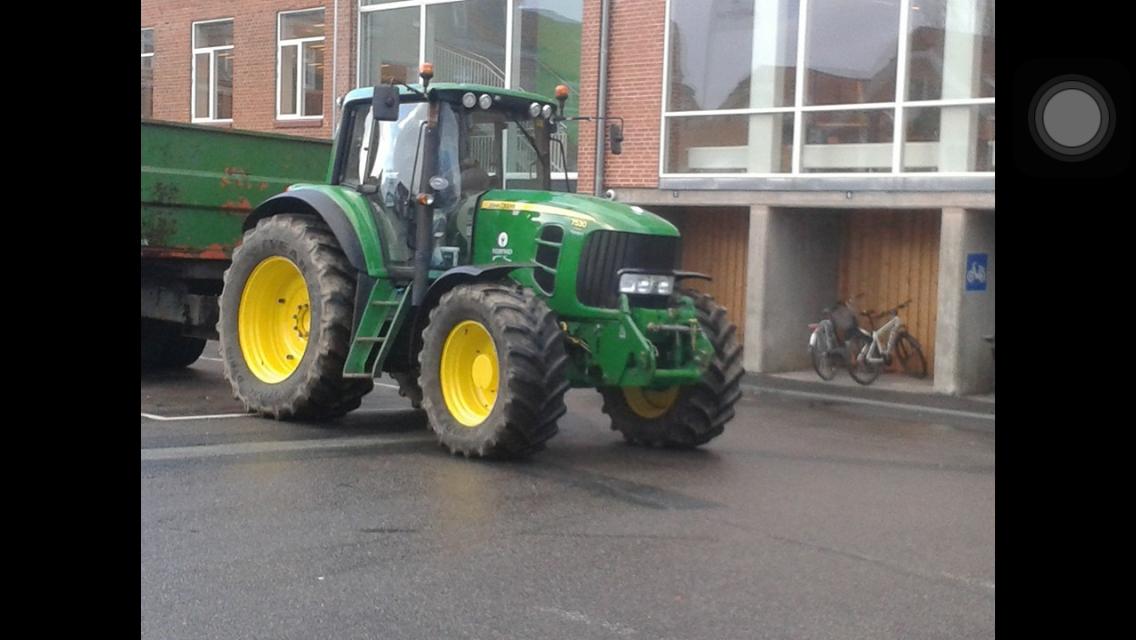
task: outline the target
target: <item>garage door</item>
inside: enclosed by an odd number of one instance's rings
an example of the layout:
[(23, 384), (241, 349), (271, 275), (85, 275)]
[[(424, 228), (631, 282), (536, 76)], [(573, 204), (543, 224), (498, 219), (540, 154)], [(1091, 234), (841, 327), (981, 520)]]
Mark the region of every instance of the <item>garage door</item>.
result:
[(894, 306), (910, 298), (913, 304), (899, 314), (921, 345), (928, 358), (928, 369), (933, 371), (937, 303), (940, 221), (940, 210), (874, 210), (851, 212), (845, 216), (838, 290), (843, 299), (860, 292), (867, 294), (859, 302), (859, 308), (879, 310)]
[(658, 213), (676, 225), (682, 235), (682, 269), (709, 274), (714, 279), (710, 282), (699, 280), (687, 280), (683, 285), (708, 293), (727, 309), (728, 318), (736, 325), (739, 341), (743, 339), (745, 322), (746, 272), (748, 241), (748, 208), (660, 208), (652, 207), (651, 211)]

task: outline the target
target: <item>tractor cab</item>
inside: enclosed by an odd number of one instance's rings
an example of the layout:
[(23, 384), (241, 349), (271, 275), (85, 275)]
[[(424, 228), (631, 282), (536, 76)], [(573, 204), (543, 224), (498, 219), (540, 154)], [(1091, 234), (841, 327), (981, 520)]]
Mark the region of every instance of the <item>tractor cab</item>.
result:
[[(551, 148), (563, 154), (561, 144), (550, 142), (557, 127), (555, 107), (539, 95), (480, 85), (436, 83), (423, 90), (422, 85), (399, 86), (397, 111), (382, 119), (375, 118), (374, 93), (394, 87), (364, 88), (352, 92), (345, 98), (343, 122), (337, 137), (336, 154), (337, 173), (332, 182), (354, 188), (368, 197), (380, 223), (388, 264), (411, 264), (415, 246), (416, 209), (420, 197), (432, 199), (432, 241), (430, 269), (444, 269), (469, 262), (473, 219), (479, 198), (491, 189), (551, 189)], [(426, 128), (433, 116), (435, 122), (434, 147), (427, 150)], [(435, 166), (426, 176), (423, 166), (431, 156)]]

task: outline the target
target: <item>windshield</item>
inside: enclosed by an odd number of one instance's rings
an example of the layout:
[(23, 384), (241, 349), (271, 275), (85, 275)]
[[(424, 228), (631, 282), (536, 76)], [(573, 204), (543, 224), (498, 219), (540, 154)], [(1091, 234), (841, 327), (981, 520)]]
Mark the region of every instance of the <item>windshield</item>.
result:
[(483, 191), (491, 188), (550, 189), (548, 124), (544, 119), (498, 110), (464, 110), (458, 107), (463, 113), (460, 146), (460, 160), (463, 192)]

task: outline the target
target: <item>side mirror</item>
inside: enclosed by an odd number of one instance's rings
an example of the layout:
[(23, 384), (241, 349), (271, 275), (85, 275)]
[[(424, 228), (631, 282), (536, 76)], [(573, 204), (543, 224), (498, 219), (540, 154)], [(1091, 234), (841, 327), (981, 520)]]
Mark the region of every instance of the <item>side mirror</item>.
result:
[(609, 131), (611, 151), (613, 155), (620, 155), (622, 150), (622, 145), (623, 137), (622, 128), (617, 124), (612, 124)]
[(399, 118), (399, 93), (397, 87), (390, 85), (376, 85), (374, 89), (372, 101), (372, 116), (375, 120), (382, 121), (397, 121)]

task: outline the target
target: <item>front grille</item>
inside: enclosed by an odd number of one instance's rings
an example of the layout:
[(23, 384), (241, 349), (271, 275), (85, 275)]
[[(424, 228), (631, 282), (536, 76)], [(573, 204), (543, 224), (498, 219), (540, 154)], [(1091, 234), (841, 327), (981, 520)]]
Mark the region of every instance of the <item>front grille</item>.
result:
[(577, 296), (581, 303), (589, 306), (611, 308), (618, 307), (618, 271), (627, 268), (661, 272), (673, 270), (678, 266), (680, 238), (674, 237), (647, 235), (601, 230), (587, 235), (581, 256), (577, 281)]

